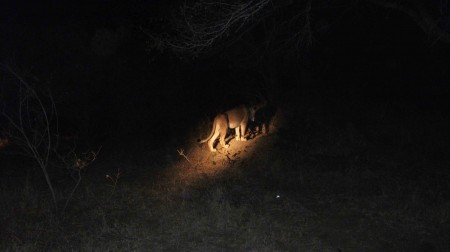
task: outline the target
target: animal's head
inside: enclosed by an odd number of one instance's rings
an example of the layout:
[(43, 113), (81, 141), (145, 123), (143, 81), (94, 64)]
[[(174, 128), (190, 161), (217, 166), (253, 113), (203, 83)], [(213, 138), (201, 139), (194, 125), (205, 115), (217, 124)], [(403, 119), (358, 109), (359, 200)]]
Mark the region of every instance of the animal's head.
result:
[(253, 121), (255, 120), (255, 113), (260, 109), (266, 106), (268, 102), (265, 99), (261, 101), (253, 104), (249, 107), (250, 115), (250, 120)]
[(257, 108), (253, 105), (249, 107), (249, 118), (253, 123), (255, 120), (255, 114), (257, 109), (255, 109)]

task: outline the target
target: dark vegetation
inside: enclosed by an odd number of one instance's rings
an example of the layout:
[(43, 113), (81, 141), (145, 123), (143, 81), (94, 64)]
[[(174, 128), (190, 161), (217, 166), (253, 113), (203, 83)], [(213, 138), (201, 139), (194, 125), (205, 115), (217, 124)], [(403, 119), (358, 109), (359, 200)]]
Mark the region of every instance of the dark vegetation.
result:
[[(243, 1), (217, 2), (151, 1), (126, 4), (99, 2), (84, 6), (68, 3), (49, 6), (2, 3), (0, 25), (0, 130), (0, 251), (375, 251), (450, 251), (450, 245), (450, 113), (450, 39), (448, 3), (444, 1), (311, 1)], [(270, 103), (257, 113), (257, 122), (250, 127), (249, 142), (230, 141), (231, 148), (211, 155), (206, 145), (198, 146), (195, 140), (208, 134), (214, 115), (243, 102), (258, 100), (263, 96)]]

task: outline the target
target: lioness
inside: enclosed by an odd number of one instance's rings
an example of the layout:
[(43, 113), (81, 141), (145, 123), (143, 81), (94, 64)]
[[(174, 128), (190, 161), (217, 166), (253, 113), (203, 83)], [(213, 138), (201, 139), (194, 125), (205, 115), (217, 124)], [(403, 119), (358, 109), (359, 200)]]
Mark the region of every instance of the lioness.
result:
[(229, 110), (223, 113), (218, 114), (215, 118), (213, 122), (213, 126), (212, 130), (210, 134), (206, 139), (202, 140), (198, 140), (198, 143), (203, 143), (208, 141), (208, 145), (211, 152), (217, 152), (213, 145), (216, 139), (220, 136), (219, 140), (221, 145), (225, 148), (229, 148), (229, 145), (225, 143), (225, 139), (227, 132), (228, 128), (235, 129), (236, 134), (235, 139), (238, 141), (246, 141), (245, 135), (247, 126), (248, 120), (255, 121), (255, 112), (262, 106), (250, 106), (242, 105), (235, 108)]

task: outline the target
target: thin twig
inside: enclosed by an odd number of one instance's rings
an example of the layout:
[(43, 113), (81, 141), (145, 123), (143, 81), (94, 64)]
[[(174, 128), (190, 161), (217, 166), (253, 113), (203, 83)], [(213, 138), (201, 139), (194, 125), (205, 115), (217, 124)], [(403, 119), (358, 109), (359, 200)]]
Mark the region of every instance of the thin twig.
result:
[(192, 166), (193, 164), (189, 158), (184, 154), (184, 149), (181, 149), (177, 150), (178, 154), (183, 157), (184, 157)]

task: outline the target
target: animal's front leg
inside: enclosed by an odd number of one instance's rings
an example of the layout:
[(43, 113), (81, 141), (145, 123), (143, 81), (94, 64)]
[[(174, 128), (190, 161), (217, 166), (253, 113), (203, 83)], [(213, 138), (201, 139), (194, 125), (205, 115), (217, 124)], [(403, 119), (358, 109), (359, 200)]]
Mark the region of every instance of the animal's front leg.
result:
[(241, 129), (241, 133), (240, 140), (243, 141), (247, 141), (246, 136), (245, 138), (246, 132), (246, 126), (248, 126), (244, 123), (239, 126), (241, 127), (237, 127)]
[(235, 130), (235, 138), (238, 142), (239, 141), (241, 140), (240, 127), (236, 127)]

